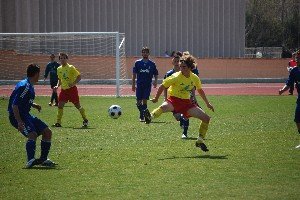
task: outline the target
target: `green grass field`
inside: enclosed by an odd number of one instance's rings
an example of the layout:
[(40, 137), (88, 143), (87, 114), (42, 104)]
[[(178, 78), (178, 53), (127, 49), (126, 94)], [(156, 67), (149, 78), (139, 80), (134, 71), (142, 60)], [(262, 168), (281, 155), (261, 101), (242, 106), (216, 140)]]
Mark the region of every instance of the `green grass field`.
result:
[[(194, 146), (198, 131), (199, 123), (196, 119), (191, 119), (189, 132), (190, 140), (181, 140), (181, 129), (170, 113), (164, 114), (152, 123), (148, 125), (139, 122), (134, 98), (86, 97), (81, 98), (82, 104), (85, 108), (90, 122), (90, 129), (80, 129), (82, 121), (78, 111), (70, 103), (65, 107), (62, 128), (51, 128), (53, 132), (53, 139), (50, 158), (59, 164), (55, 169), (36, 167), (32, 169), (24, 169), (25, 163), (25, 139), (8, 122), (6, 110), (8, 99), (0, 99), (0, 123), (1, 127), (0, 144), (0, 199), (182, 199), (298, 199), (300, 195), (300, 151), (293, 148), (300, 143), (300, 136), (297, 132), (293, 119), (296, 98), (289, 96), (208, 96), (215, 108), (215, 113), (207, 112), (213, 117), (208, 131), (206, 143), (210, 150), (207, 154)], [(35, 102), (43, 106), (42, 113), (32, 112), (50, 125), (54, 123), (56, 118), (56, 107), (48, 107), (49, 98), (38, 97)], [(108, 107), (113, 104), (121, 105), (123, 112), (123, 116), (115, 120), (108, 117), (107, 112)], [(160, 104), (149, 103), (150, 111)], [(38, 139), (37, 146), (37, 157), (41, 153)]]

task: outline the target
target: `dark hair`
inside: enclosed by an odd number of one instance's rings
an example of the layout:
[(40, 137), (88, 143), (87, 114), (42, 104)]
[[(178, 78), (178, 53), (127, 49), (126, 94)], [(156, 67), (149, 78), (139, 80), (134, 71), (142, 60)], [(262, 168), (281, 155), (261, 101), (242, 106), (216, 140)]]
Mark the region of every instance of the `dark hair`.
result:
[(142, 48), (142, 52), (145, 51), (147, 51), (149, 54), (150, 50), (147, 46), (146, 46)]
[(185, 56), (181, 58), (180, 62), (184, 62), (187, 66), (188, 68), (192, 69), (196, 68), (195, 67), (196, 62), (194, 57), (190, 55), (186, 56)]
[(62, 52), (60, 53), (59, 54), (59, 58), (60, 60), (62, 56), (65, 56), (66, 59), (68, 59), (68, 55), (66, 53)]
[(31, 63), (33, 64), (28, 65), (27, 70), (27, 77), (32, 77), (36, 74), (40, 72), (40, 68), (37, 64)]

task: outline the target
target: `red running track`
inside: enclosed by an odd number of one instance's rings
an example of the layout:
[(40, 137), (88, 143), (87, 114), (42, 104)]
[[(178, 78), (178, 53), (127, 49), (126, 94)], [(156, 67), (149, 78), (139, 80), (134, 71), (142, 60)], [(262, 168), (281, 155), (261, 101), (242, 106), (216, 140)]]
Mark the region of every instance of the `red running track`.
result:
[[(278, 90), (283, 87), (284, 83), (247, 83), (243, 84), (237, 83), (239, 84), (203, 84), (203, 89), (207, 95), (278, 95)], [(78, 85), (79, 94), (82, 96), (100, 96), (115, 95), (117, 89), (112, 85)], [(46, 85), (35, 85), (36, 96), (50, 96), (51, 92), (50, 86)], [(9, 96), (13, 90), (14, 86), (10, 85), (0, 85), (0, 96)], [(121, 96), (133, 96), (136, 94), (131, 91), (131, 85), (121, 86)], [(152, 96), (158, 90), (154, 88), (152, 90)], [(289, 93), (285, 93), (286, 96)]]

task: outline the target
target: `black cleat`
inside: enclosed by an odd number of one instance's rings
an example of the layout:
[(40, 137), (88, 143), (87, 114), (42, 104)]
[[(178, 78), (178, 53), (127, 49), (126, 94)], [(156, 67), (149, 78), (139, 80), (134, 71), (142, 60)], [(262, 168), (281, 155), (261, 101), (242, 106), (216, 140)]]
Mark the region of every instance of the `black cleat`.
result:
[(151, 122), (151, 115), (148, 109), (147, 109), (145, 110), (144, 111), (145, 123), (148, 124)]
[(51, 126), (55, 127), (62, 127), (60, 123), (56, 123)]
[(202, 142), (200, 141), (196, 141), (196, 142), (195, 146), (199, 148), (203, 151), (205, 152), (209, 151), (209, 150), (206, 145)]
[(89, 123), (89, 121), (87, 119), (83, 121), (82, 129), (83, 128), (87, 128), (87, 127)]

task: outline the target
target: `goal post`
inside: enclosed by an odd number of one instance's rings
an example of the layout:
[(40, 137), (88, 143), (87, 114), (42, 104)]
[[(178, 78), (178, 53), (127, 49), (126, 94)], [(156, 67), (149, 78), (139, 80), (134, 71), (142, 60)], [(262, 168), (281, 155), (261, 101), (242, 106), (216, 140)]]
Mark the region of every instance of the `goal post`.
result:
[(129, 82), (129, 75), (126, 69), (125, 38), (125, 34), (117, 32), (54, 32), (50, 33), (0, 33), (0, 61), (1, 65), (0, 76), (0, 84), (11, 84), (23, 79), (26, 75), (26, 71), (24, 67), (31, 63), (37, 63), (41, 68), (41, 75), (40, 79), (43, 79), (44, 70), (49, 60), (49, 54), (56, 54), (56, 61), (58, 61), (58, 52), (66, 52), (69, 56), (68, 63), (72, 64), (81, 72), (82, 78), (79, 84), (86, 84), (90, 85), (95, 84), (103, 86), (103, 95), (106, 95), (107, 90), (115, 88), (114, 96), (118, 97), (123, 96), (122, 90)]

